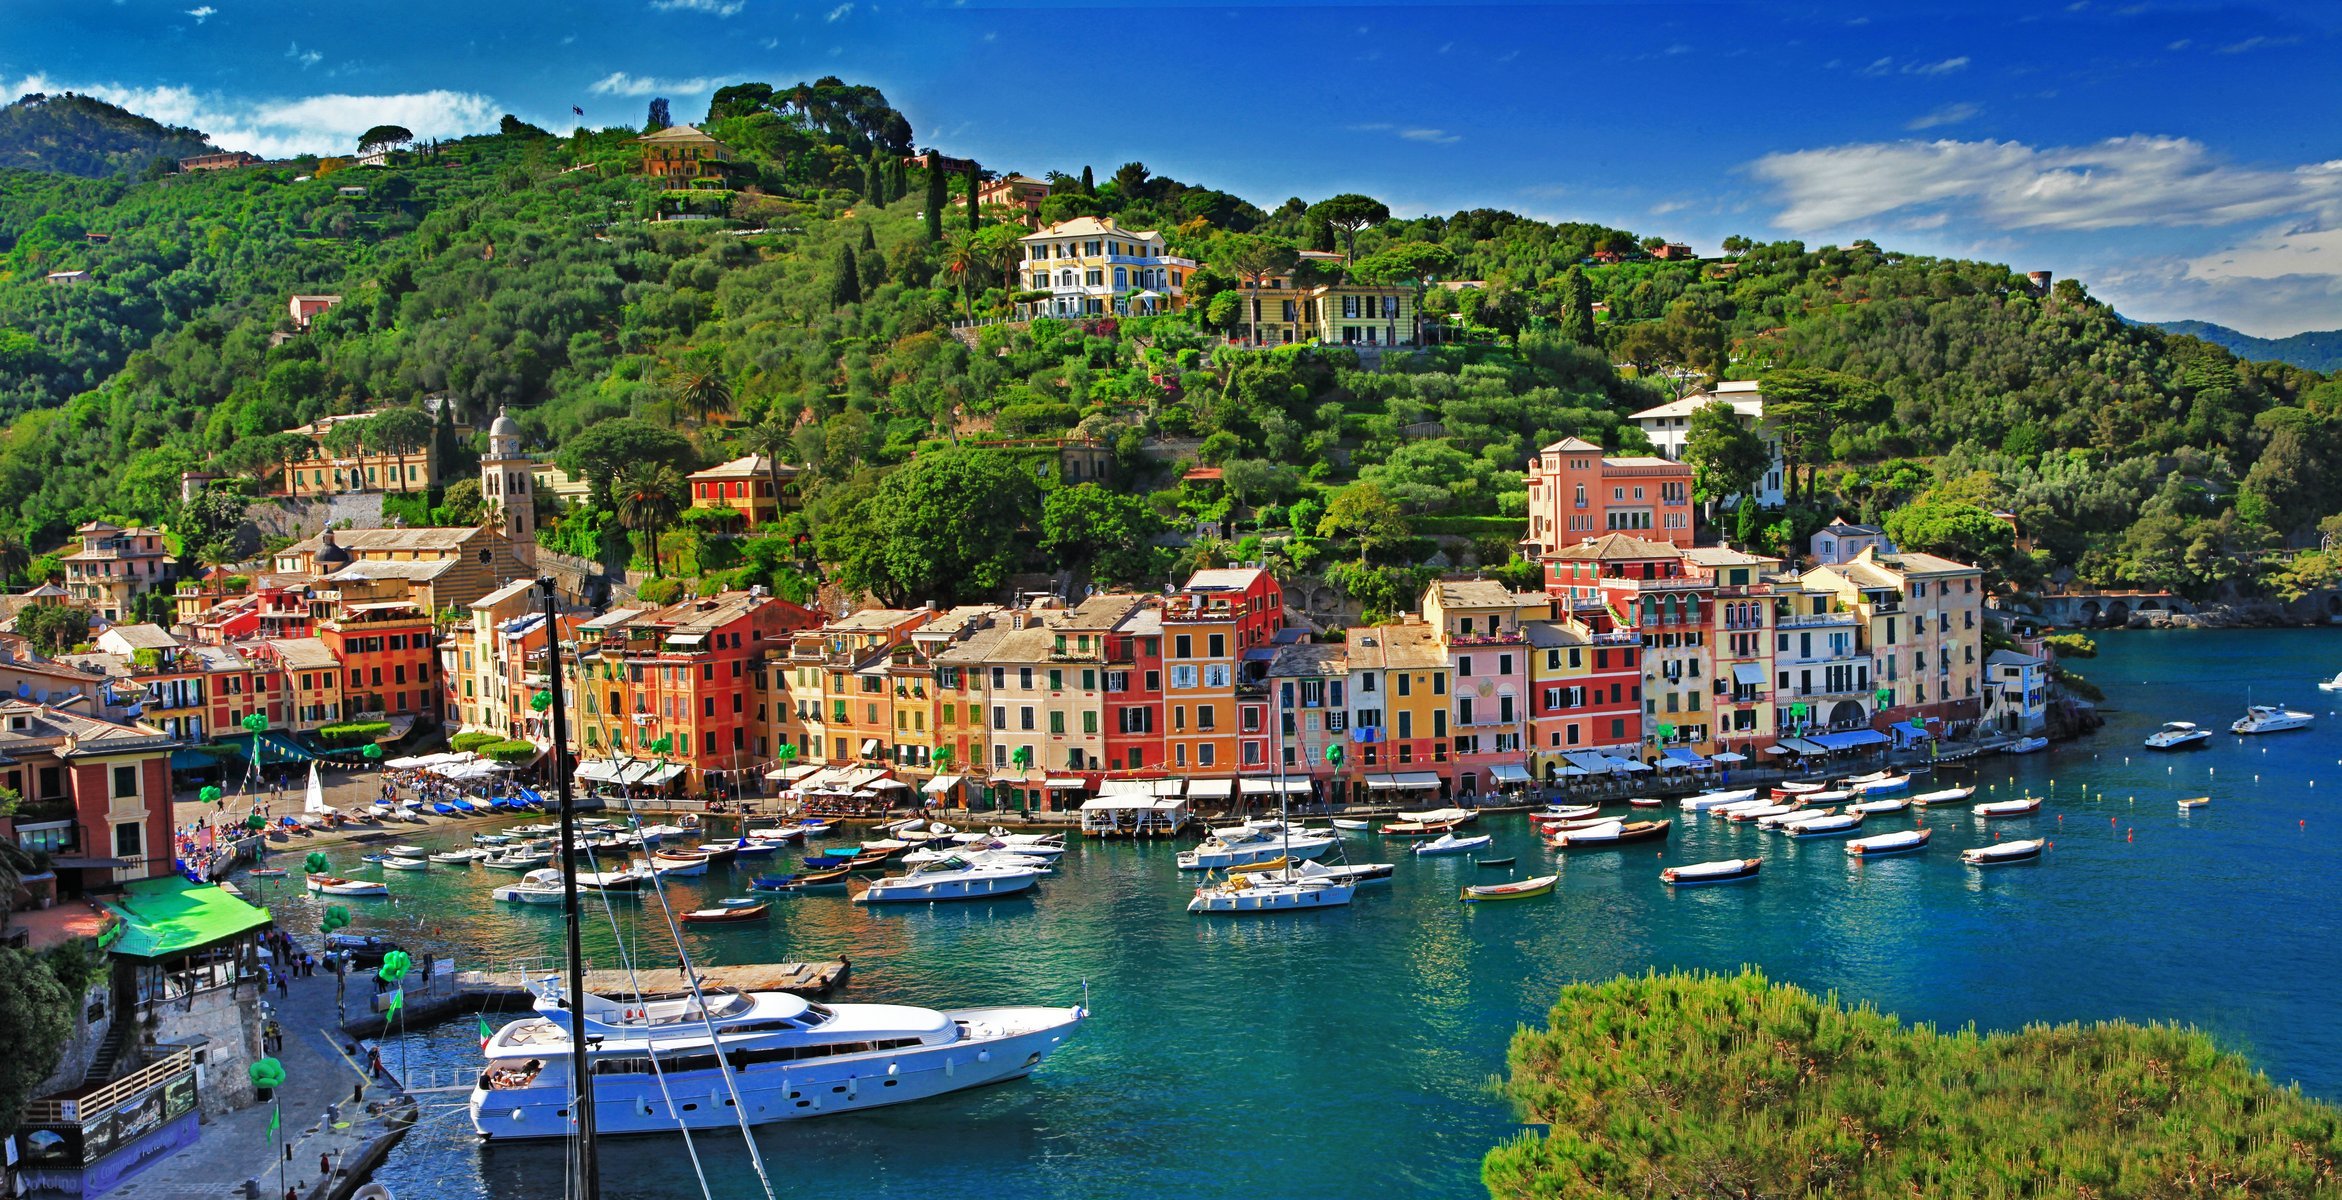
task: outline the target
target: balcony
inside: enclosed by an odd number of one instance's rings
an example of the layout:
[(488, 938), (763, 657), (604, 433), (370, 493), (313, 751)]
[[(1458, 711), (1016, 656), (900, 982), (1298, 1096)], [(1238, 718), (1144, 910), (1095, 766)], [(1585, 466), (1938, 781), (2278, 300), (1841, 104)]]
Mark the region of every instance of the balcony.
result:
[(1849, 612), (1829, 612), (1831, 613), (1784, 616), (1777, 619), (1776, 628), (1780, 630), (1821, 627), (1841, 627), (1852, 628), (1860, 624), (1860, 614)]
[(1448, 639), (1450, 647), (1473, 647), (1484, 646), (1517, 645), (1525, 643), (1525, 635), (1517, 629), (1485, 634), (1453, 635)]

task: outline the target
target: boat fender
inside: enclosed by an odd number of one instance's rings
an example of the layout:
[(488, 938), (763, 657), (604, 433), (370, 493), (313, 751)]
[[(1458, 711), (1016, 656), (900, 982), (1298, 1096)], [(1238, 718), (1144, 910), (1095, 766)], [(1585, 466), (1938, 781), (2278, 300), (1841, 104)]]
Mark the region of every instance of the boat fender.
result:
[(887, 1069), (887, 1074), (891, 1077), (899, 1074), (899, 1062), (889, 1062)]
[(945, 1063), (944, 1072), (947, 1078), (952, 1078), (956, 1076), (956, 1059), (951, 1058), (947, 1058)]
[(977, 1061), (981, 1063), (987, 1063), (992, 1059), (989, 1050), (982, 1050), (977, 1056)]

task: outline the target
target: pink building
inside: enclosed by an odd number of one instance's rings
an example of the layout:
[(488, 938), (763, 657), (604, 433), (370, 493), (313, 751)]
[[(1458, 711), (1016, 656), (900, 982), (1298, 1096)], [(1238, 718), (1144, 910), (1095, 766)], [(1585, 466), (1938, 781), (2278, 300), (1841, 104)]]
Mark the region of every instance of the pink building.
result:
[(1652, 456), (1606, 456), (1599, 445), (1571, 436), (1546, 447), (1532, 459), (1526, 472), (1528, 533), (1524, 543), (1532, 559), (1611, 533), (1624, 533), (1687, 548), (1694, 543), (1693, 470), (1687, 465)]

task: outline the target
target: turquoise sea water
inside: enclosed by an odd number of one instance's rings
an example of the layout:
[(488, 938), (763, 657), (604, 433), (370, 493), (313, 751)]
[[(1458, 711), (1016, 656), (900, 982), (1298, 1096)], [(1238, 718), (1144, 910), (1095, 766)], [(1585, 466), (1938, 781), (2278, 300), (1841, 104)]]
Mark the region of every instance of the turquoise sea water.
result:
[[(947, 1005), (1080, 1002), (1085, 979), (1095, 1016), (1033, 1079), (921, 1105), (763, 1128), (757, 1137), (780, 1194), (898, 1197), (1318, 1197), (1479, 1195), (1479, 1157), (1518, 1128), (1491, 1088), (1516, 1025), (1539, 1021), (1563, 984), (1653, 968), (1761, 966), (1774, 977), (1871, 1001), (1908, 1019), (1992, 1027), (2117, 1016), (2192, 1022), (2313, 1094), (2342, 1100), (2342, 1028), (2331, 1019), (2342, 982), (2342, 719), (2312, 682), (2342, 668), (2342, 632), (2322, 631), (2107, 634), (2085, 671), (2109, 692), (2109, 726), (2094, 738), (2030, 758), (1985, 760), (1976, 774), (1996, 798), (2033, 791), (2053, 798), (2037, 818), (1984, 825), (1959, 808), (1926, 817), (1937, 837), (1926, 855), (1855, 865), (1837, 840), (1806, 842), (1680, 814), (1669, 844), (1570, 856), (1553, 897), (1477, 908), (1457, 903), (1458, 886), (1507, 876), (1460, 859), (1413, 860), (1403, 844), (1353, 834), (1350, 859), (1399, 862), (1397, 877), (1340, 911), (1262, 918), (1191, 918), (1171, 846), (1080, 843), (1033, 898), (868, 912), (835, 896), (782, 900), (770, 924), (686, 934), (704, 962), (851, 957), (854, 981), (839, 998)], [(504, 873), (446, 868), (392, 877), (402, 900), (361, 910), (361, 923), (420, 930), (466, 963), (543, 962), (557, 952), (558, 910), (490, 905), (483, 895)], [(456, 1094), (439, 1094), (381, 1174), (397, 1195), (438, 1200), (558, 1197), (564, 1180), (558, 1146), (477, 1146)], [(2138, 745), (2164, 719), (2189, 719), (2225, 730), (2248, 690), (2319, 713), (2316, 729), (2248, 740), (2221, 734), (2209, 749), (2173, 757)], [(604, 1150), (608, 1195), (681, 1200), (699, 1194), (681, 1138), (615, 1139)], [(1767, 860), (1760, 882), (1671, 893), (1656, 879), (1660, 865), (1752, 854)], [(386, 1059), (456, 1069), (478, 1061), (470, 1018), (410, 1037)], [(1960, 865), (1955, 852), (1997, 834), (2054, 838), (2045, 861), (1980, 873)], [(696, 1140), (717, 1197), (760, 1196), (737, 1134)], [(588, 956), (606, 966), (656, 906), (631, 904), (587, 933)], [(1553, 862), (1516, 816), (1481, 822), (1528, 875)], [(676, 907), (742, 891), (744, 876), (673, 882)], [(647, 949), (644, 969), (672, 981), (673, 953)], [(2175, 800), (2205, 793), (2213, 805), (2183, 819)], [(304, 921), (306, 897), (280, 904), (280, 917)], [(1864, 832), (1906, 828), (1913, 818), (1896, 815)]]

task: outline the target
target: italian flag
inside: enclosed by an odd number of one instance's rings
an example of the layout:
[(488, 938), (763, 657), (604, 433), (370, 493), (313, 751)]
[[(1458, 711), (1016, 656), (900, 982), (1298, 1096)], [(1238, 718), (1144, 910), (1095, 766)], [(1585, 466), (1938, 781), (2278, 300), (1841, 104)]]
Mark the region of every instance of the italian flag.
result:
[(485, 1050), (494, 1033), (484, 1019), (480, 1018), (478, 1024), (479, 1039), (481, 1048)]

